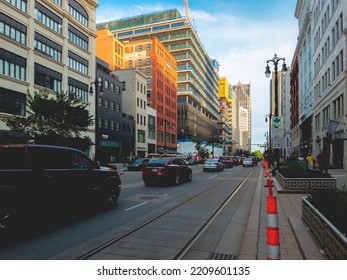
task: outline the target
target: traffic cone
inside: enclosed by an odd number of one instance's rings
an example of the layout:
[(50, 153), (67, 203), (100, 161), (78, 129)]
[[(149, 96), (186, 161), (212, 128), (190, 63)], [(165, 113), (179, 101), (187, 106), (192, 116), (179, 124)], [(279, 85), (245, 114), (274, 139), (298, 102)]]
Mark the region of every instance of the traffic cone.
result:
[(267, 259), (270, 260), (280, 260), (280, 249), (279, 230), (278, 226), (277, 205), (277, 201), (276, 197), (272, 195), (272, 192), (267, 198), (267, 238), (268, 252)]

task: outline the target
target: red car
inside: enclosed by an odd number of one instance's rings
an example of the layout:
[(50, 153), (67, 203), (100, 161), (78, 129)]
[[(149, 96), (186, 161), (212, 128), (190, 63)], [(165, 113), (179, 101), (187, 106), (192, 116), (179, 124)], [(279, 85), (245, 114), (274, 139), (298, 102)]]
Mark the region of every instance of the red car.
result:
[(182, 182), (187, 181), (192, 181), (192, 170), (188, 163), (182, 159), (177, 157), (169, 157), (165, 158), (159, 158), (150, 160), (145, 167), (142, 172), (142, 177), (144, 182), (147, 187), (155, 182), (158, 182), (168, 184), (172, 184), (177, 185)]

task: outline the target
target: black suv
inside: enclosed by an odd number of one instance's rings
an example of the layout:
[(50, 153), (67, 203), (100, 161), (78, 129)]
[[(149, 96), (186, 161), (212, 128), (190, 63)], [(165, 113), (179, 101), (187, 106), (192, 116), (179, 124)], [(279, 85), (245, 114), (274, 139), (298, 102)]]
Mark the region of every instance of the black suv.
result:
[(223, 163), (223, 166), (229, 168), (233, 167), (233, 162), (231, 157), (227, 156), (220, 156), (218, 159), (218, 161)]
[(19, 144), (21, 145), (0, 145), (0, 231), (8, 229), (16, 218), (24, 216), (22, 214), (31, 213), (31, 217), (35, 217), (32, 213), (41, 214), (53, 209), (82, 209), (82, 211), (97, 205), (107, 208), (111, 208), (115, 206), (120, 195), (121, 185), (120, 177), (118, 173), (115, 169), (100, 166), (81, 151), (76, 149), (56, 146)]

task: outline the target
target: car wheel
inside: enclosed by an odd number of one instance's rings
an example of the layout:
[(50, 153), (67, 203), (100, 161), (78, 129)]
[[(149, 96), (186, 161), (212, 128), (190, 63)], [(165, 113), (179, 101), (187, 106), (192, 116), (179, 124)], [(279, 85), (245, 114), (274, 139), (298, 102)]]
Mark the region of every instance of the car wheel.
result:
[(175, 174), (174, 180), (174, 184), (176, 185), (180, 184), (181, 180), (181, 176), (180, 173), (176, 173), (178, 174)]
[(190, 171), (188, 177), (188, 181), (192, 181), (192, 171)]
[(120, 193), (119, 186), (113, 181), (109, 181), (111, 182), (106, 182), (104, 187), (103, 189), (102, 200), (102, 204), (108, 209), (114, 208), (116, 206), (117, 202)]

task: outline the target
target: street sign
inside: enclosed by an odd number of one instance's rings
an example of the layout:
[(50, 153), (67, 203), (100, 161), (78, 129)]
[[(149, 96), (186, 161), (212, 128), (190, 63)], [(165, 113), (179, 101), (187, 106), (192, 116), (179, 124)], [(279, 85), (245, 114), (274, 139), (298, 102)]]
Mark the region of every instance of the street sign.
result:
[(273, 138), (275, 139), (272, 139), (272, 147), (275, 148), (281, 148), (281, 139), (277, 138)]
[(274, 116), (272, 119), (272, 123), (274, 128), (278, 128), (280, 124), (281, 120), (282, 119), (278, 116)]

